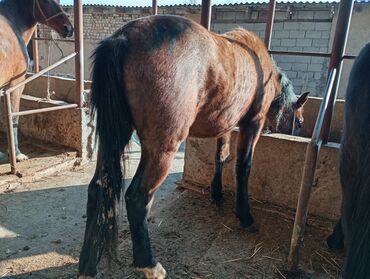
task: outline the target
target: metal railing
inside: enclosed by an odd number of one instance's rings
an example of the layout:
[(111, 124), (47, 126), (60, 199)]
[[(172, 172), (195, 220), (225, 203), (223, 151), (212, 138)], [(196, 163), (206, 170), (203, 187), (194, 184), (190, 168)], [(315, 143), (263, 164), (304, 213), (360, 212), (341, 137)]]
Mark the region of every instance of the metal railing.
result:
[(65, 109), (76, 108), (79, 106), (76, 104), (63, 105), (56, 107), (52, 107), (39, 109), (25, 110), (27, 111), (12, 112), (11, 95), (14, 91), (30, 82), (39, 77), (45, 73), (57, 67), (70, 59), (74, 58), (78, 54), (75, 52), (63, 58), (57, 62), (50, 66), (29, 77), (23, 81), (12, 87), (5, 90), (3, 94), (5, 97), (5, 109), (7, 117), (7, 131), (8, 141), (10, 160), (11, 169), (11, 173), (16, 174), (16, 165), (15, 142), (13, 126), (13, 116), (19, 116), (28, 115), (38, 113), (47, 112)]
[(299, 261), (299, 249), (303, 242), (306, 222), (308, 213), (308, 206), (310, 198), (312, 184), (314, 179), (317, 158), (323, 141), (322, 136), (324, 119), (329, 107), (329, 102), (333, 87), (337, 75), (337, 71), (334, 67), (330, 72), (325, 92), (318, 114), (311, 139), (306, 149), (305, 159), (299, 194), (295, 219), (291, 241), (291, 246), (288, 258), (288, 270), (293, 271), (297, 268)]
[[(7, 130), (8, 145), (10, 160), (11, 173), (16, 175), (16, 164), (15, 143), (13, 123), (13, 117), (21, 116), (39, 113), (76, 108), (82, 108), (82, 97), (84, 89), (84, 79), (83, 46), (83, 28), (82, 21), (83, 15), (82, 0), (74, 0), (74, 16), (75, 38), (74, 40), (64, 39), (54, 39), (59, 41), (74, 42), (75, 44), (75, 52), (72, 53), (44, 69), (39, 72), (39, 64), (37, 42), (39, 40), (48, 40), (45, 38), (37, 38), (37, 28), (33, 38), (35, 44), (33, 49), (35, 66), (35, 71), (36, 73), (12, 87), (5, 90), (5, 92), (0, 92), (0, 98), (3, 94), (5, 98), (5, 103)], [(51, 70), (59, 66), (72, 58), (75, 58), (75, 78), (76, 87), (75, 104), (65, 104), (52, 107), (13, 112), (11, 102), (11, 94), (16, 90)]]

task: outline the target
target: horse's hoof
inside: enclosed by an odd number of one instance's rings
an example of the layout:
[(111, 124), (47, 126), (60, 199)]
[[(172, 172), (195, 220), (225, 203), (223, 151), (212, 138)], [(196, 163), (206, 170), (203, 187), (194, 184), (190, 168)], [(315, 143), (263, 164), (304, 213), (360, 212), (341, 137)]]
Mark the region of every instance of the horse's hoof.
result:
[(86, 275), (81, 275), (77, 277), (79, 278), (77, 279), (93, 279), (96, 277), (84, 276)]
[(157, 263), (155, 267), (153, 268), (137, 268), (137, 270), (142, 272), (144, 273), (146, 278), (149, 279), (164, 279), (166, 276), (166, 272), (165, 270), (160, 263)]
[(20, 153), (16, 156), (16, 161), (19, 162), (24, 161), (29, 159), (28, 156), (24, 155), (26, 154)]
[(252, 224), (247, 226), (243, 226), (243, 224), (241, 224), (242, 228), (249, 233), (257, 233), (259, 231), (259, 227), (256, 223), (252, 223)]

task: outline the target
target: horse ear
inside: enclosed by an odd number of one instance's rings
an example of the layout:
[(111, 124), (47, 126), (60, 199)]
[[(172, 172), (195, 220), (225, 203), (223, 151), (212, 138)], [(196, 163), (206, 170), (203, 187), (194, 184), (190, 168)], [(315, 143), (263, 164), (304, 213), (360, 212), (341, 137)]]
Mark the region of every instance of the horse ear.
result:
[(295, 104), (295, 108), (298, 109), (302, 107), (303, 107), (303, 106), (306, 102), (308, 100), (308, 96), (310, 92), (306, 92), (302, 94), (298, 99)]

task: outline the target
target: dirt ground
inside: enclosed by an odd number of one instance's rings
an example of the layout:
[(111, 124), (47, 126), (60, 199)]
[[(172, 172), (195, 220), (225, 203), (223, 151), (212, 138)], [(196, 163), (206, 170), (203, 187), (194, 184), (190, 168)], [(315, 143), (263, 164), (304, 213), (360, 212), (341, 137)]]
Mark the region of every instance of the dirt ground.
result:
[[(149, 220), (149, 225), (153, 249), (156, 256), (168, 272), (168, 278), (191, 278), (195, 279), (216, 278), (289, 278), (284, 272), (294, 217), (294, 211), (252, 200), (252, 210), (259, 227), (259, 233), (250, 234), (241, 229), (233, 213), (233, 194), (226, 195), (226, 203), (219, 209), (211, 205), (208, 193), (195, 192), (176, 187), (175, 182), (181, 180), (184, 154), (182, 149), (176, 157), (170, 174), (156, 195), (156, 201)], [(91, 162), (84, 166), (61, 172), (34, 182), (0, 186), (0, 278), (76, 278), (78, 258), (83, 236), (86, 219), (85, 213), (87, 194), (87, 185), (94, 172), (95, 162)], [(327, 251), (325, 240), (333, 224), (329, 221), (311, 217), (308, 224), (301, 262), (306, 272), (297, 278), (340, 278), (340, 268), (342, 261), (342, 255), (333, 254)], [(124, 209), (122, 209), (122, 217), (120, 221), (120, 243), (118, 249), (118, 260), (112, 265), (112, 273), (101, 272), (99, 278), (143, 278), (141, 274), (135, 272), (132, 266), (132, 256), (130, 235)], [(133, 175), (139, 160), (140, 153), (137, 145), (129, 153), (129, 179)]]

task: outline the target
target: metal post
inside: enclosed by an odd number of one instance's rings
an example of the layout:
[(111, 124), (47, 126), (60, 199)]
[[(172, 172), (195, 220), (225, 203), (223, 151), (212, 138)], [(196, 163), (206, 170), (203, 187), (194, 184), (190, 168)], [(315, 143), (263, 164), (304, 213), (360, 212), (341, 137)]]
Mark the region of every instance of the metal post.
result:
[(334, 83), (334, 89), (330, 97), (328, 110), (325, 115), (323, 127), (323, 131), (322, 138), (324, 143), (327, 143), (329, 136), (332, 117), (333, 115), (334, 107), (337, 95), (342, 68), (343, 61), (342, 59), (345, 53), (346, 44), (347, 42), (350, 25), (352, 13), (354, 2), (354, 0), (340, 0), (338, 18), (336, 26), (334, 39), (332, 49), (332, 54), (330, 60), (329, 67), (329, 71), (336, 67), (337, 71), (337, 76)]
[(158, 13), (158, 9), (157, 0), (152, 0), (152, 15), (157, 15)]
[(315, 125), (311, 140), (307, 147), (306, 152), (304, 166), (296, 212), (291, 241), (290, 251), (288, 258), (288, 270), (293, 272), (296, 271), (299, 263), (299, 249), (303, 242), (306, 222), (308, 213), (308, 208), (312, 186), (314, 178), (317, 158), (318, 156), (322, 141), (320, 137), (325, 113), (328, 107), (330, 94), (333, 88), (334, 81), (337, 75), (336, 69), (334, 69), (330, 72), (325, 93), (323, 98)]
[(82, 0), (74, 0), (74, 19), (75, 41), (75, 51), (77, 54), (75, 58), (75, 62), (76, 94), (75, 99), (76, 97), (76, 104), (80, 107), (82, 107), (82, 99), (84, 88), (84, 63), (83, 40), (83, 11)]
[(211, 5), (211, 0), (202, 0), (201, 15), (201, 24), (206, 28), (209, 30), (210, 30), (211, 22), (211, 10), (212, 12)]
[[(34, 71), (35, 73), (39, 72), (39, 56), (38, 45), (38, 41), (36, 40), (32, 40), (32, 47), (33, 55), (34, 67)], [(38, 33), (37, 24), (34, 32), (33, 35), (34, 38), (36, 38), (38, 37)]]
[(276, 0), (270, 0), (269, 5), (268, 15), (266, 24), (265, 35), (265, 44), (268, 50), (270, 49), (271, 43), (272, 32), (274, 19), (276, 3)]
[(5, 108), (7, 119), (6, 124), (7, 122), (7, 134), (9, 151), (10, 159), (11, 172), (12, 174), (16, 174), (16, 162), (15, 145), (15, 141), (13, 127), (13, 121), (11, 103), (11, 99), (10, 92), (6, 91), (4, 95), (5, 99)]

